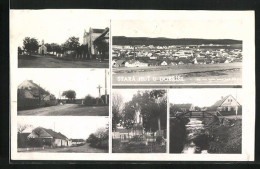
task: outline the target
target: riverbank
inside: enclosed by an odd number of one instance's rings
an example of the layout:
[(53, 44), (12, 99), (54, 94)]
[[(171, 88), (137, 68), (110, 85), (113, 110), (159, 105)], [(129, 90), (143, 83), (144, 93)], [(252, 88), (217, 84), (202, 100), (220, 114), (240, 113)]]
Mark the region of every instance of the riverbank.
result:
[(208, 147), (208, 153), (228, 153), (237, 154), (241, 153), (242, 143), (242, 119), (236, 119), (234, 118), (230, 119), (226, 118), (222, 118), (218, 119), (217, 117), (215, 117), (208, 119), (204, 119), (203, 122), (205, 124), (205, 128), (209, 138)]

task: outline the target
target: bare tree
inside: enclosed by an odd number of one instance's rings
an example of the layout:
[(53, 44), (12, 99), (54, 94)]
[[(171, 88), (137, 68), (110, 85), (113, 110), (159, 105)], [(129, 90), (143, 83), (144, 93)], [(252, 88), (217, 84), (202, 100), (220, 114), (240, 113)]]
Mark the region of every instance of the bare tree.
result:
[(112, 130), (115, 131), (116, 129), (117, 124), (120, 122), (121, 118), (121, 112), (123, 108), (123, 99), (121, 95), (117, 93), (113, 93), (112, 104), (112, 115), (113, 113), (112, 122)]

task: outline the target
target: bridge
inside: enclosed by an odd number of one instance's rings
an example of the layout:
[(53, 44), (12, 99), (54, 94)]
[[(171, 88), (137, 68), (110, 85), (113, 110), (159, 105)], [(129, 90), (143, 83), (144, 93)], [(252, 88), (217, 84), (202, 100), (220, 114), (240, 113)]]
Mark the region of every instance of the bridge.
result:
[(210, 118), (214, 116), (218, 116), (217, 115), (218, 112), (214, 113), (212, 113), (205, 111), (186, 111), (188, 112), (181, 113), (177, 115), (178, 117), (183, 116), (190, 118)]

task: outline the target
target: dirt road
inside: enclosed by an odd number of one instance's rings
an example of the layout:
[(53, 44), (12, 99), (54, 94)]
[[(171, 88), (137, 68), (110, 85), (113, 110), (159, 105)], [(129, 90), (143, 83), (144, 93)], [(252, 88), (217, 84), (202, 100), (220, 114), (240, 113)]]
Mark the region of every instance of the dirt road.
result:
[(89, 143), (85, 143), (87, 144), (81, 146), (75, 147), (64, 147), (60, 148), (46, 149), (36, 150), (32, 150), (26, 151), (26, 149), (20, 150), (21, 151), (17, 150), (20, 152), (40, 152), (44, 153), (48, 152), (49, 153), (54, 152), (52, 153), (64, 152), (71, 153), (69, 152), (74, 153), (108, 153), (108, 150), (94, 148), (94, 147), (89, 146)]
[(109, 107), (107, 106), (101, 106), (93, 107), (95, 106), (90, 107), (82, 105), (76, 104), (67, 104), (63, 105), (60, 105), (48, 107), (39, 108), (30, 110), (26, 110), (18, 111), (18, 115), (27, 116), (35, 115), (40, 116), (57, 116), (61, 115), (76, 116), (108, 116), (109, 114)]
[(33, 56), (19, 56), (18, 59), (18, 67), (21, 68), (109, 68), (109, 61), (107, 60), (100, 62), (97, 60), (66, 60), (55, 58), (55, 56), (44, 56), (37, 55)]

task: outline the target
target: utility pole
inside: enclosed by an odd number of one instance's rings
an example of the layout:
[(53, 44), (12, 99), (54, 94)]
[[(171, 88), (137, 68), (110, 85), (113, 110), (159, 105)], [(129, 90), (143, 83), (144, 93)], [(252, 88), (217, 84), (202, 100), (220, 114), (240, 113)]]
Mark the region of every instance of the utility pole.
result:
[(107, 104), (107, 72), (105, 68), (105, 104)]

